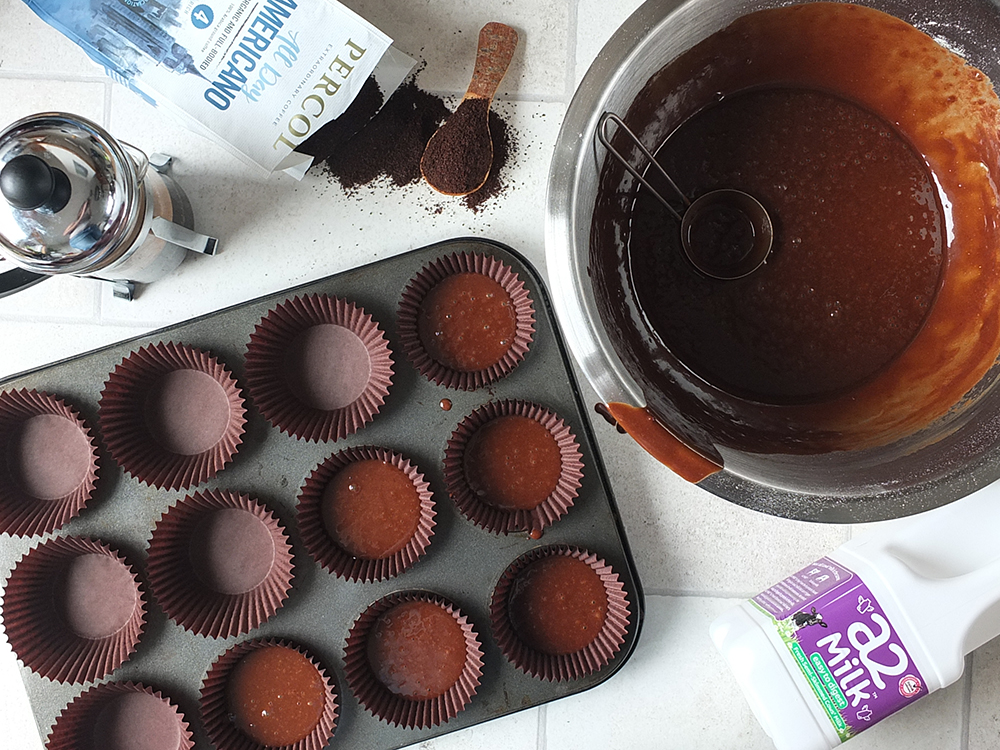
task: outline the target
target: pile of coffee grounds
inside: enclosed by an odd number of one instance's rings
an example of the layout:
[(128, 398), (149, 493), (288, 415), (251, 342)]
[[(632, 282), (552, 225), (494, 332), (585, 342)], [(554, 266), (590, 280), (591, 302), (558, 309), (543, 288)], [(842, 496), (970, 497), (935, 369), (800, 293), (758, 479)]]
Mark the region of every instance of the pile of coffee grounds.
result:
[(325, 161), (325, 168), (349, 193), (360, 186), (370, 184), (380, 177), (387, 177), (393, 185), (401, 187), (421, 179), (419, 162), (427, 142), (449, 113), (442, 99), (420, 90), (413, 82), (406, 82), (393, 93), (374, 117), (350, 140), (328, 156)]
[(462, 101), (456, 111), (448, 117), (444, 124), (430, 140), (421, 163), (423, 174), (432, 187), (446, 194), (455, 195), (465, 195), (480, 187), (484, 181), (492, 165), (492, 147), (488, 124), (489, 100), (481, 98), (467, 98)]
[[(320, 170), (340, 185), (350, 195), (385, 178), (391, 188), (401, 188), (421, 181), (420, 161), (427, 143), (443, 122), (453, 115), (443, 99), (420, 89), (412, 78), (395, 90), (379, 110), (382, 93), (371, 78), (377, 98), (365, 87), (345, 113), (321, 129), (298, 149), (316, 157), (312, 170)], [(502, 192), (505, 187), (501, 172), (512, 155), (514, 143), (510, 129), (501, 116), (491, 109), (489, 113), (490, 132), (493, 143), (493, 164), (486, 182), (479, 190), (460, 199), (473, 212), (479, 212), (484, 202)]]
[(341, 115), (328, 123), (298, 146), (296, 150), (314, 157), (317, 162), (324, 160), (341, 149), (343, 145), (360, 131), (375, 115), (384, 102), (384, 96), (374, 76), (370, 76), (365, 82), (353, 101)]

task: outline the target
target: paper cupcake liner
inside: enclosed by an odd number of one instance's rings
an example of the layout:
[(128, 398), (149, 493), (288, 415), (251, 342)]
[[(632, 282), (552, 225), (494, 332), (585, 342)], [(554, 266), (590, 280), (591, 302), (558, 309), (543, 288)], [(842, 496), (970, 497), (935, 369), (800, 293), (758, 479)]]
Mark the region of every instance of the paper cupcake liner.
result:
[[(413, 566), (425, 553), (434, 533), (436, 511), (434, 507), (433, 495), (423, 474), (404, 456), (381, 447), (366, 446), (346, 449), (335, 454), (315, 468), (299, 492), (297, 511), (298, 525), (304, 543), (313, 559), (323, 567), (343, 579), (364, 582), (382, 581), (396, 576)], [(373, 459), (389, 463), (403, 471), (413, 483), (419, 497), (420, 515), (414, 535), (404, 547), (393, 555), (380, 559), (365, 559), (354, 556), (335, 542), (325, 528), (322, 516), (323, 493), (330, 480), (342, 469), (355, 461)]]
[[(251, 334), (246, 353), (247, 382), (251, 398), (268, 421), (282, 432), (309, 441), (336, 441), (352, 434), (372, 420), (382, 407), (392, 381), (393, 363), (385, 334), (369, 314), (351, 302), (326, 295), (314, 294), (289, 300), (269, 311)], [(345, 368), (343, 379), (327, 386), (334, 391), (324, 395), (331, 400), (329, 405), (308, 402), (295, 392), (292, 382), (307, 380), (307, 374), (289, 371), (293, 345), (304, 335), (326, 325), (336, 326), (343, 330), (336, 342), (327, 344), (337, 350), (327, 352), (327, 358), (338, 357), (354, 366)], [(325, 367), (324, 372), (330, 373), (335, 368)], [(367, 354), (367, 363), (361, 361)]]
[(230, 717), (227, 689), (230, 675), (241, 658), (255, 649), (277, 646), (291, 648), (304, 656), (318, 669), (327, 691), (327, 698), (323, 713), (313, 731), (303, 739), (290, 745), (281, 746), (286, 750), (320, 750), (326, 747), (336, 728), (339, 709), (335, 685), (320, 662), (304, 648), (286, 640), (278, 639), (256, 639), (236, 644), (220, 656), (209, 668), (202, 684), (200, 703), (202, 720), (205, 731), (218, 750), (263, 750), (264, 746), (254, 741), (239, 730)]
[[(577, 440), (567, 424), (557, 415), (541, 405), (519, 400), (492, 401), (474, 411), (459, 424), (445, 447), (444, 474), (449, 493), (461, 513), (472, 522), (487, 531), (506, 534), (515, 531), (539, 532), (554, 523), (567, 513), (577, 497), (583, 474), (582, 455)], [(552, 434), (560, 451), (561, 469), (554, 491), (535, 508), (528, 510), (506, 510), (492, 506), (480, 499), (469, 485), (464, 466), (465, 452), (469, 441), (478, 429), (493, 419), (505, 416), (523, 416), (539, 422)]]
[[(290, 589), (293, 573), (293, 557), (291, 545), (276, 516), (262, 503), (247, 496), (223, 490), (197, 492), (174, 505), (159, 520), (150, 538), (147, 564), (149, 581), (155, 598), (169, 617), (186, 630), (211, 638), (224, 638), (245, 633), (261, 625), (283, 605)], [(226, 566), (215, 574), (227, 580), (206, 580), (206, 574), (199, 575), (192, 553), (204, 547), (205, 540), (198, 536), (214, 518), (216, 541), (222, 544), (214, 564)]]
[(0, 392), (0, 532), (18, 536), (42, 535), (60, 528), (81, 512), (93, 494), (98, 475), (98, 456), (96, 443), (88, 426), (76, 409), (57, 397), (44, 392), (23, 390)]
[[(568, 545), (555, 545), (535, 549), (523, 555), (506, 569), (494, 590), (490, 608), (493, 633), (499, 647), (509, 661), (522, 671), (532, 676), (549, 681), (574, 680), (602, 669), (618, 653), (624, 641), (631, 617), (627, 595), (617, 573), (594, 553)], [(510, 621), (508, 607), (511, 586), (521, 572), (529, 565), (537, 560), (556, 555), (564, 555), (578, 559), (590, 566), (597, 574), (603, 583), (608, 602), (606, 617), (602, 629), (590, 644), (575, 653), (556, 655), (541, 652), (530, 647), (520, 640)]]
[[(390, 724), (407, 728), (427, 728), (445, 723), (453, 718), (469, 704), (476, 693), (482, 677), (483, 653), (479, 637), (467, 617), (453, 604), (442, 597), (425, 592), (398, 592), (387, 596), (369, 606), (356, 620), (349, 633), (345, 648), (345, 670), (348, 683), (359, 702), (376, 717)], [(393, 693), (378, 680), (370, 664), (367, 653), (367, 639), (378, 618), (395, 605), (409, 601), (426, 601), (436, 604), (454, 617), (464, 633), (466, 645), (466, 664), (456, 683), (442, 695), (424, 700), (412, 700)]]
[[(524, 358), (533, 339), (535, 328), (535, 314), (532, 301), (524, 284), (511, 268), (497, 259), (483, 254), (467, 253), (455, 253), (438, 259), (427, 265), (410, 281), (402, 295), (398, 310), (398, 331), (405, 352), (417, 370), (434, 383), (457, 390), (471, 391), (498, 380), (511, 372)], [(418, 318), (423, 301), (434, 286), (448, 276), (465, 272), (480, 273), (498, 282), (510, 297), (515, 313), (515, 333), (509, 349), (497, 363), (480, 370), (465, 372), (453, 369), (432, 358), (421, 340), (418, 329)]]
[[(233, 459), (241, 443), (246, 421), (244, 403), (239, 387), (228, 369), (209, 353), (187, 345), (170, 342), (146, 346), (125, 358), (108, 377), (100, 397), (98, 418), (105, 443), (115, 459), (126, 472), (145, 484), (164, 489), (187, 489), (214, 477)], [(220, 421), (225, 418), (221, 413), (223, 408), (228, 409), (228, 422), (218, 430), (220, 436), (205, 449), (187, 454), (172, 450), (153, 434), (148, 414), (154, 407), (158, 388), (166, 377), (176, 374), (200, 373), (211, 377), (221, 388), (226, 402), (225, 408), (220, 398), (213, 406), (219, 410)], [(203, 424), (192, 425), (191, 434)]]
[[(24, 665), (41, 676), (60, 683), (82, 683), (104, 677), (125, 662), (135, 650), (145, 625), (146, 613), (145, 595), (133, 568), (121, 554), (98, 540), (78, 537), (56, 537), (29, 550), (15, 566), (6, 583), (3, 607), (4, 628), (13, 651)], [(95, 555), (104, 556), (116, 563), (107, 566), (115, 572), (121, 598), (126, 598), (134, 585), (135, 606), (115, 633), (99, 637), (74, 630), (62, 610), (67, 601), (61, 590), (68, 566), (78, 559)], [(114, 591), (105, 584), (95, 595), (98, 601), (86, 607), (86, 612), (78, 617), (94, 617), (99, 610), (106, 616), (113, 611)]]
[[(92, 750), (109, 738), (98, 735), (107, 719), (106, 710), (115, 710), (116, 705), (127, 714), (122, 717), (122, 723), (145, 738), (154, 733), (158, 740), (165, 741), (167, 733), (177, 732), (179, 742), (169, 750), (191, 750), (195, 743), (187, 720), (177, 705), (159, 691), (142, 684), (129, 681), (105, 683), (91, 688), (79, 695), (65, 707), (57, 718), (46, 742), (46, 750)], [(122, 707), (122, 699), (135, 696), (149, 696), (148, 702)], [(161, 745), (145, 745), (137, 738), (134, 747), (158, 747)]]

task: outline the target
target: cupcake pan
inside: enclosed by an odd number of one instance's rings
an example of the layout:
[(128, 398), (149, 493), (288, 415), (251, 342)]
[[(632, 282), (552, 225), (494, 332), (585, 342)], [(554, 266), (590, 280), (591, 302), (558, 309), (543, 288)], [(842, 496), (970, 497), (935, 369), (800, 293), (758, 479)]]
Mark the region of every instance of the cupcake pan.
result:
[[(324, 294), (346, 299), (365, 309), (386, 333), (395, 364), (392, 386), (379, 413), (356, 433), (335, 442), (297, 440), (270, 425), (248, 397), (244, 439), (232, 461), (212, 479), (183, 491), (145, 486), (119, 468), (101, 440), (99, 480), (88, 508), (56, 533), (100, 538), (136, 563), (145, 582), (146, 546), (159, 517), (174, 503), (195, 491), (224, 490), (253, 497), (268, 505), (288, 532), (294, 555), (295, 577), (285, 605), (262, 625), (243, 635), (217, 639), (194, 635), (168, 619), (153, 596), (149, 597), (146, 627), (136, 652), (109, 679), (137, 682), (168, 693), (191, 723), (196, 748), (212, 748), (199, 719), (199, 691), (209, 665), (234, 644), (257, 638), (285, 639), (300, 644), (326, 666), (337, 688), (340, 718), (331, 746), (342, 748), (399, 748), (588, 689), (612, 677), (633, 651), (642, 622), (642, 594), (615, 503), (588, 424), (592, 404), (583, 404), (547, 296), (537, 274), (518, 254), (500, 244), (472, 238), (440, 243), (254, 300), (0, 382), (0, 390), (27, 388), (55, 394), (73, 404), (88, 423), (97, 426), (97, 408), (104, 382), (121, 360), (144, 346), (172, 341), (207, 350), (232, 372), (247, 396), (245, 355), (251, 332), (269, 311), (297, 295)], [(352, 695), (344, 673), (344, 645), (353, 622), (374, 601), (400, 591), (428, 591), (454, 602), (476, 627), (484, 649), (482, 681), (468, 707), (448, 722), (426, 729), (404, 729), (376, 719)], [(490, 604), (494, 588), (508, 566), (531, 549), (562, 543), (594, 551), (618, 572), (629, 599), (631, 614), (623, 646), (605, 668), (574, 680), (551, 682), (522, 673), (502, 654), (491, 632)], [(424, 557), (395, 578), (369, 583), (344, 581), (312, 560), (300, 535), (294, 511), (298, 492), (316, 466), (339, 450), (376, 445), (402, 454), (419, 467), (433, 491), (436, 511), (434, 533)], [(460, 421), (491, 400), (518, 399), (543, 405), (564, 419), (578, 440), (584, 469), (579, 494), (569, 511), (534, 540), (524, 531), (498, 535), (483, 530), (462, 516), (449, 496), (443, 469), (445, 446)], [(397, 311), (404, 288), (428, 263), (456, 252), (489, 254), (509, 265), (523, 280), (535, 307), (536, 330), (525, 359), (504, 378), (472, 392), (438, 386), (419, 373), (405, 357), (397, 326)], [(22, 667), (21, 672), (42, 738), (47, 737), (58, 714), (89, 685), (55, 684)], [(0, 534), (0, 575), (4, 580), (33, 540)]]

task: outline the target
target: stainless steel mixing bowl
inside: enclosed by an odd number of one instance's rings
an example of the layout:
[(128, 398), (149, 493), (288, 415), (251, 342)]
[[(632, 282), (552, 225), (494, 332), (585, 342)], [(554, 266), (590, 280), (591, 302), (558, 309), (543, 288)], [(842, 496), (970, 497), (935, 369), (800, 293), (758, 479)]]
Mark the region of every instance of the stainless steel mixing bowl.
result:
[[(601, 400), (645, 407), (650, 401), (649, 384), (639, 384), (621, 358), (600, 314), (600, 290), (594, 287), (589, 261), (591, 225), (600, 175), (607, 155), (594, 136), (603, 112), (626, 112), (652, 75), (693, 46), (751, 11), (794, 4), (777, 0), (648, 0), (614, 34), (582, 81), (568, 111), (557, 141), (550, 169), (546, 221), (546, 257), (557, 315), (574, 355)], [(715, 445), (724, 468), (698, 482), (707, 490), (741, 505), (779, 516), (825, 522), (864, 522), (908, 515), (953, 501), (1000, 477), (1000, 388), (994, 387), (1000, 377), (1000, 367), (994, 365), (969, 395), (964, 410), (902, 439), (878, 447), (797, 455), (779, 452), (752, 453)], [(901, 18), (983, 71), (991, 80), (1000, 81), (1000, 7), (989, 0), (863, 0), (859, 3)], [(658, 420), (669, 425), (671, 415), (657, 413)]]

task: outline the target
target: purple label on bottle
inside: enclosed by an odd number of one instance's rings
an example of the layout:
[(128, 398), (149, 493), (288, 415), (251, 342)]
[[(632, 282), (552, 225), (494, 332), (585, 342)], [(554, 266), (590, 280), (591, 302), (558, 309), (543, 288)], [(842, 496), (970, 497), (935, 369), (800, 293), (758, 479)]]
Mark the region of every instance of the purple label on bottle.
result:
[(846, 740), (927, 693), (925, 682), (873, 594), (858, 576), (829, 558), (823, 558), (756, 596), (751, 601), (772, 618), (779, 633), (842, 740)]

